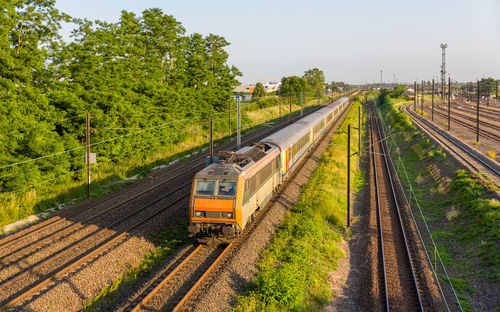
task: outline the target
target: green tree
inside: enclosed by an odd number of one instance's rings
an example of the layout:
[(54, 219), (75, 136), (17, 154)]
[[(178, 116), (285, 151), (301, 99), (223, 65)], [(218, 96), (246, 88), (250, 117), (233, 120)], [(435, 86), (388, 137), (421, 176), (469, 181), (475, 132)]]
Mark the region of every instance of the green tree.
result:
[(263, 84), (259, 82), (258, 82), (255, 87), (254, 89), (253, 96), (256, 98), (264, 97), (266, 94), (265, 88)]
[(486, 95), (491, 94), (495, 92), (496, 84), (496, 80), (490, 77), (488, 78), (482, 78), (480, 82), (480, 91), (482, 96)]
[(317, 68), (313, 68), (313, 69), (308, 70), (304, 73), (303, 77), (306, 81), (306, 91), (315, 93), (319, 94), (324, 91), (325, 83), (325, 79), (323, 71), (322, 71)]
[(297, 76), (290, 76), (288, 77), (282, 77), (281, 82), (280, 90), (279, 94), (283, 96), (296, 96), (300, 94), (301, 92), (305, 92), (306, 90), (306, 80)]
[(394, 87), (393, 93), (393, 97), (401, 97), (404, 92), (405, 94), (406, 90), (406, 89), (404, 85), (398, 85)]

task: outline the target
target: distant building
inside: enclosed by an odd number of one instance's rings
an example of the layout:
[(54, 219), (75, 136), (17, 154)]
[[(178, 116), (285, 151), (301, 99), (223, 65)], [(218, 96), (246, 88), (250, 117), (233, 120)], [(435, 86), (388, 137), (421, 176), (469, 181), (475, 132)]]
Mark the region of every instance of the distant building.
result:
[[(233, 89), (233, 92), (238, 93), (253, 93), (256, 84), (242, 84)], [(263, 85), (265, 89), (266, 93), (271, 92), (278, 91), (281, 84), (281, 82), (264, 82)]]

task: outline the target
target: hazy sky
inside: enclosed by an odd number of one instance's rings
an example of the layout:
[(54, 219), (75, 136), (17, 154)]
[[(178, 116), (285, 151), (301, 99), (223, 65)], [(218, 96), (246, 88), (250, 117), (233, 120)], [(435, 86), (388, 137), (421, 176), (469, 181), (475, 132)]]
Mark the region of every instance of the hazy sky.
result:
[[(230, 56), (229, 63), (240, 69), (244, 75), (238, 79), (243, 82), (280, 80), (282, 76), (302, 75), (305, 70), (315, 67), (323, 69), (327, 81), (345, 81), (350, 83), (379, 82), (382, 69), (384, 82), (393, 82), (395, 73), (397, 81), (428, 80), (439, 76), (441, 61), (440, 43), (447, 43), (447, 69), (453, 80), (467, 81), (490, 76), (500, 79), (500, 0), (329, 0), (302, 0), (248, 1), (212, 0), (208, 1), (134, 0), (56, 0), (56, 8), (74, 17), (104, 20), (110, 22), (117, 22), (122, 10), (132, 11), (140, 14), (144, 9), (158, 7), (181, 22), (189, 33), (197, 32), (205, 35), (211, 33), (225, 37), (231, 44), (228, 48)], [(65, 24), (63, 31), (64, 37), (68, 37), (71, 27)]]

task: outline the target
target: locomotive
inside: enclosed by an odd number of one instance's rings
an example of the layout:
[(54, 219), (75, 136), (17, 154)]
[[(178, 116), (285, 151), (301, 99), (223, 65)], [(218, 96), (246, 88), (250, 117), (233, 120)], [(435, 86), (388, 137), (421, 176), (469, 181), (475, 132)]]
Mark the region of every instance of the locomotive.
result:
[(253, 220), (257, 211), (265, 206), (279, 187), (290, 175), (321, 136), (348, 106), (348, 98), (344, 97), (322, 108), (256, 143), (252, 146), (246, 146), (234, 152), (230, 151), (219, 152), (219, 161), (206, 167), (196, 174), (193, 180), (189, 206), (189, 223), (188, 230), (191, 236), (195, 236), (201, 242), (207, 242), (213, 240), (228, 242), (236, 238)]

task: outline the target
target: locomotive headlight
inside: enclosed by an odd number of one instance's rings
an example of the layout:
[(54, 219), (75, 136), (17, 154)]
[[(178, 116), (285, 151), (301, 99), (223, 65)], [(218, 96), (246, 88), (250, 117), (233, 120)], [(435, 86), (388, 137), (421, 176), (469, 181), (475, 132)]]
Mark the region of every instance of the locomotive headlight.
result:
[(226, 213), (226, 217), (228, 218), (232, 218), (232, 213)]
[(204, 217), (204, 212), (200, 211), (195, 211), (195, 217)]

